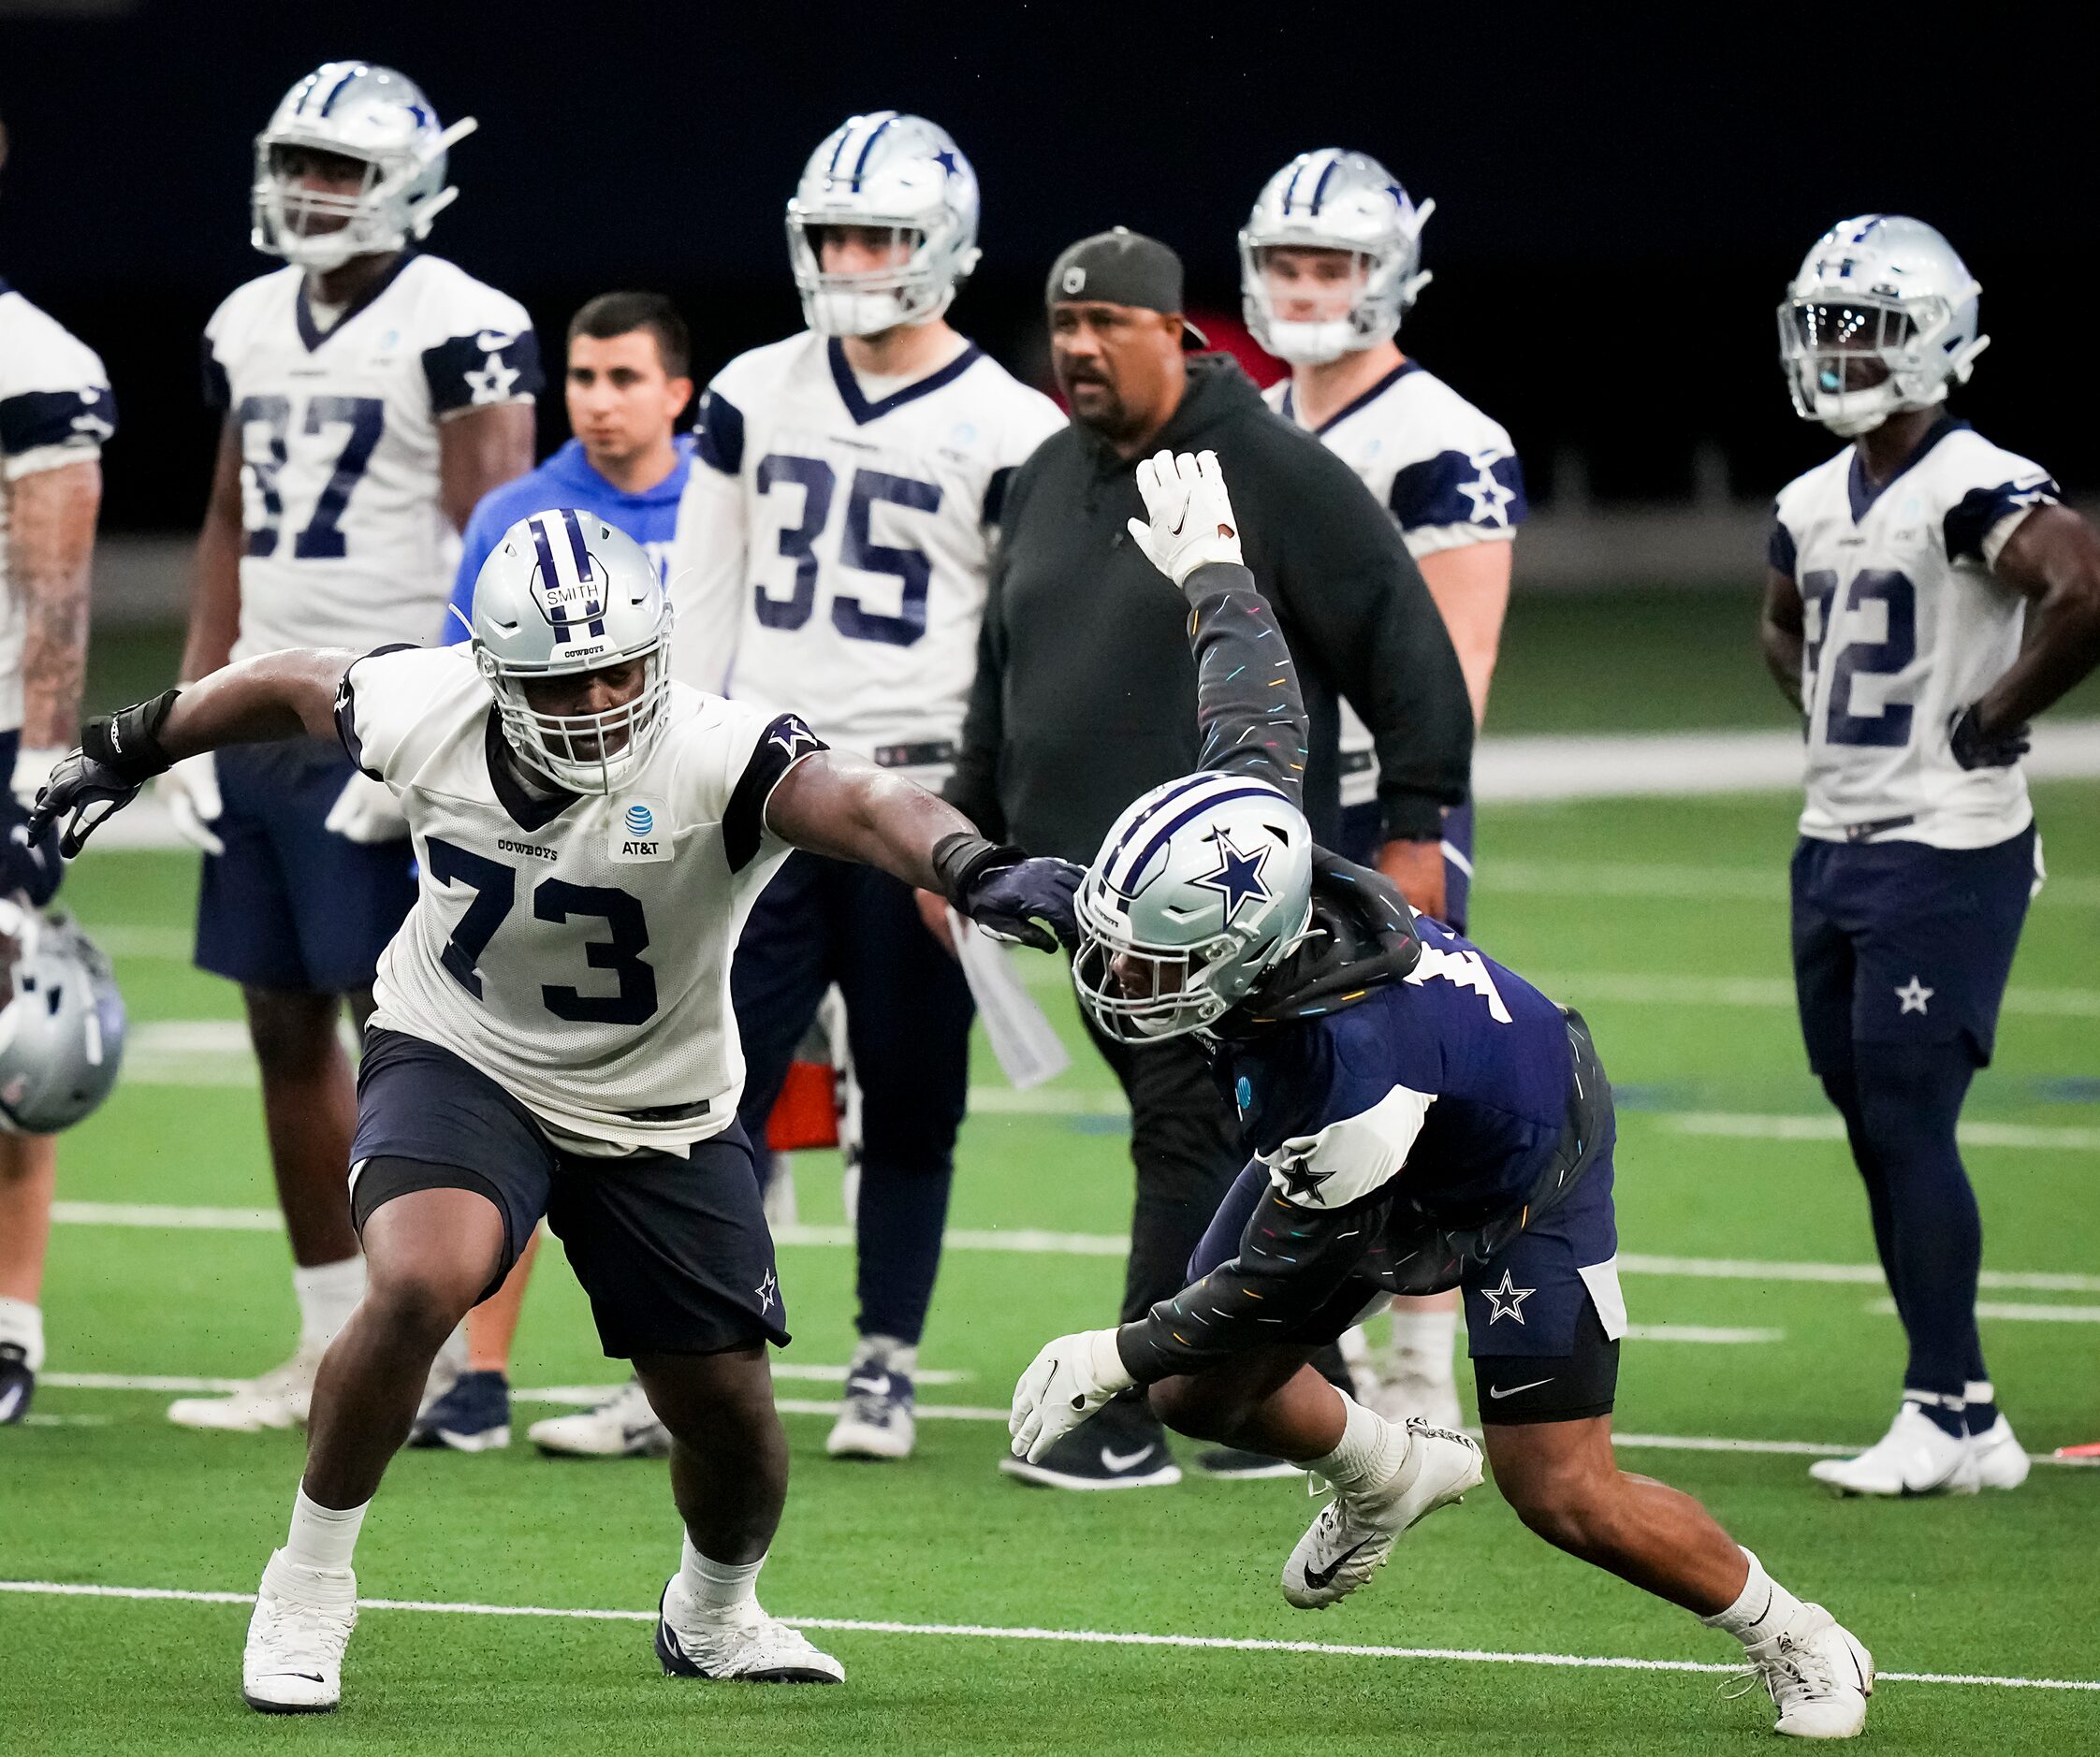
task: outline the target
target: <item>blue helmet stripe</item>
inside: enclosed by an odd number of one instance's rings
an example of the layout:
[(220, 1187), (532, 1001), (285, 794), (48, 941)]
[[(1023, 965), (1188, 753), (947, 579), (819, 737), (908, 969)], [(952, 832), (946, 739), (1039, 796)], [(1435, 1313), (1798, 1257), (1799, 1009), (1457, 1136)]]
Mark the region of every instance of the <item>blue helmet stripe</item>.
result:
[(1126, 885), (1141, 877), (1154, 856), (1180, 828), (1215, 806), (1244, 798), (1266, 798), (1285, 803), (1276, 789), (1263, 785), (1244, 785), (1209, 795), (1185, 806), (1164, 824), (1159, 825), (1150, 839), (1125, 868), (1125, 882), (1118, 882), (1111, 875), (1109, 881), (1113, 889), (1126, 897), (1131, 894)]
[(1287, 215), (1291, 212), (1298, 182), (1311, 155), (1302, 155), (1293, 163), (1291, 181), (1284, 193), (1282, 211)]
[[(1155, 806), (1155, 811), (1174, 799), (1181, 797), (1191, 790), (1224, 777), (1206, 772), (1187, 777), (1177, 783), (1170, 784), (1172, 791), (1164, 792)], [(1149, 814), (1133, 821), (1116, 845), (1097, 864), (1105, 872), (1118, 855), (1152, 819)]]
[(882, 120), (868, 135), (856, 160), (852, 177), (852, 187), (858, 193), (862, 177), (866, 170), (869, 155), (875, 143), (891, 123), (897, 120), (897, 112), (885, 112)]
[(347, 86), (354, 81), (368, 69), (361, 64), (355, 64), (343, 75), (330, 91), (321, 106), (319, 113), (326, 117), (330, 111), (333, 105)]
[(1310, 215), (1317, 216), (1320, 210), (1325, 189), (1340, 162), (1341, 154), (1337, 152), (1331, 157), (1320, 175), (1312, 193), (1309, 210)]
[(833, 152), (826, 167), (827, 179), (836, 176), (839, 160), (848, 142), (852, 138), (855, 123), (860, 120), (856, 117), (849, 120), (841, 128), (837, 136)]

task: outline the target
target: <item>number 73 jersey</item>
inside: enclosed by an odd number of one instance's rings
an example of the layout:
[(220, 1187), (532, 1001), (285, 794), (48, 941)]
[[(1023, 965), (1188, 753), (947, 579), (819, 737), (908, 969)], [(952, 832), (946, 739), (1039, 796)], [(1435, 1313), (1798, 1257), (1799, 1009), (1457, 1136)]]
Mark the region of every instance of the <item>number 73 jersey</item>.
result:
[(443, 620), (459, 545), (441, 504), (439, 427), (447, 416), (477, 407), (531, 399), (542, 385), (536, 342), (524, 307), (439, 257), (409, 252), (380, 284), (323, 328), (310, 305), (302, 269), (288, 267), (248, 283), (226, 298), (206, 327), (204, 363), (207, 399), (224, 410), (241, 448), (245, 550), (240, 566), (241, 607), (235, 659), (290, 646), (342, 646), (361, 652), (385, 644), (434, 639)]
[(745, 1067), (729, 999), (730, 960), (749, 908), (788, 849), (764, 823), (770, 791), (795, 762), (823, 747), (804, 724), (672, 684), (665, 729), (628, 784), (610, 796), (527, 791), (505, 753), (493, 696), (464, 646), (382, 650), (349, 666), (337, 701), (337, 728), (353, 761), (395, 791), (409, 823), (419, 875), (417, 901), (378, 964), (373, 1024), (446, 1048), (510, 1091), (565, 1143), (586, 1152), (680, 1151), (734, 1122)]
[(1807, 736), (1806, 800), (1799, 829), (1806, 836), (1837, 841), (1865, 835), (1954, 849), (1992, 846), (2023, 830), (2033, 816), (2020, 767), (1961, 769), (1949, 753), (1950, 720), (1996, 681), (2020, 655), (2025, 600), (1991, 572), (2004, 545), (2028, 511), (2058, 499), (2057, 486), (2039, 466), (1990, 443), (1964, 423), (1942, 416), (1901, 472), (1876, 489), (1850, 448), (1789, 484), (1778, 497), (1770, 563), (1797, 583), (1804, 613), (1802, 693)]

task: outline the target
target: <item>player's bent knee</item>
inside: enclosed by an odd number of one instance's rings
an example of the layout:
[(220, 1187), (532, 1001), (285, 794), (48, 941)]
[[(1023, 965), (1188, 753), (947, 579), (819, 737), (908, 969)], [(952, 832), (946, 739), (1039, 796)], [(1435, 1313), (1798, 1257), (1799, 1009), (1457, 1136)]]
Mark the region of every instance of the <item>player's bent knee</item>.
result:
[(1255, 1400), (1236, 1387), (1203, 1374), (1172, 1377), (1153, 1384), (1146, 1394), (1152, 1413), (1173, 1431), (1192, 1439), (1210, 1441), (1227, 1439), (1247, 1419)]

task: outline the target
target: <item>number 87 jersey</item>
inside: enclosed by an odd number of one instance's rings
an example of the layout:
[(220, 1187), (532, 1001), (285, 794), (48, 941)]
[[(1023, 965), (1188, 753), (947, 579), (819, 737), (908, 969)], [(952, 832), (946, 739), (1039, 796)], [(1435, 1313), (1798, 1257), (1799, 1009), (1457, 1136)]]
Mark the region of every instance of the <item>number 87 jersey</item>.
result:
[(2019, 766), (1962, 770), (1949, 752), (1950, 720), (1991, 686), (2020, 655), (2025, 600), (1991, 574), (1996, 559), (2021, 518), (2060, 493), (2046, 470), (1983, 439), (1965, 423), (1943, 415), (1900, 472), (1877, 488), (1851, 448), (1792, 482), (1778, 497), (1770, 564), (1796, 583), (1803, 607), (1802, 695), (1807, 736), (1807, 791), (1800, 833), (1824, 840), (1900, 839), (1955, 849), (1992, 846), (2025, 829), (2033, 814)]
[(207, 400), (223, 409), (241, 452), (245, 549), (240, 565), (241, 625), (233, 659), (290, 646), (341, 646), (362, 651), (388, 643), (434, 639), (443, 620), (459, 546), (440, 501), (439, 424), (472, 408), (532, 399), (542, 385), (536, 342), (525, 308), (442, 258), (411, 251), (373, 288), (325, 326), (309, 301), (304, 270), (291, 266), (243, 284), (224, 301), (206, 327), (203, 363)]

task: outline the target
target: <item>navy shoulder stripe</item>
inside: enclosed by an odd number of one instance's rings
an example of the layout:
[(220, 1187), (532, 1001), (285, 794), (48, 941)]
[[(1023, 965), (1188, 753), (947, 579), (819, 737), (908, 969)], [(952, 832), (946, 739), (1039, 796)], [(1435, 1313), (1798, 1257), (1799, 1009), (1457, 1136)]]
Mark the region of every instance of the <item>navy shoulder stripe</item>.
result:
[(100, 444), (115, 435), (116, 409), (112, 393), (107, 386), (88, 385), (74, 389), (28, 391), (0, 401), (0, 454), (15, 456), (38, 448), (69, 444)]
[(355, 766), (374, 780), (383, 780), (385, 777), (366, 766), (355, 723), (355, 697), (351, 675), (356, 664), (366, 659), (414, 648), (414, 643), (390, 643), (361, 655), (347, 667), (340, 682), (334, 707), (334, 719), (339, 740)]
[(2022, 485), (2010, 482), (1970, 490), (1944, 517), (1943, 531), (1946, 551), (1950, 560), (1968, 559), (1982, 560), (1982, 545), (1991, 530), (2008, 515), (2059, 500), (2062, 493), (2054, 480), (2046, 477)]
[(722, 473), (734, 476), (740, 472), (745, 442), (745, 427), (743, 414), (712, 385), (703, 395), (694, 432), (696, 458)]
[(1471, 453), (1451, 448), (1396, 471), (1389, 497), (1389, 508), (1404, 530), (1468, 524), (1490, 529), (1509, 529), (1522, 522), (1528, 511), (1521, 466), (1513, 453), (1498, 447)]
[(757, 856), (765, 832), (764, 811), (773, 789), (798, 760), (828, 748), (797, 715), (790, 713), (773, 719), (761, 735), (732, 793), (722, 823), (725, 854), (731, 872), (739, 872)]
[(476, 406), (502, 404), (523, 396), (536, 396), (545, 387), (536, 334), (528, 327), (514, 334), (490, 328), (448, 339), (422, 352), (421, 359), (434, 414), (442, 414)]
[(1797, 578), (1797, 549), (1795, 540), (1784, 522), (1775, 516), (1768, 545), (1767, 557), (1770, 566), (1790, 579)]

